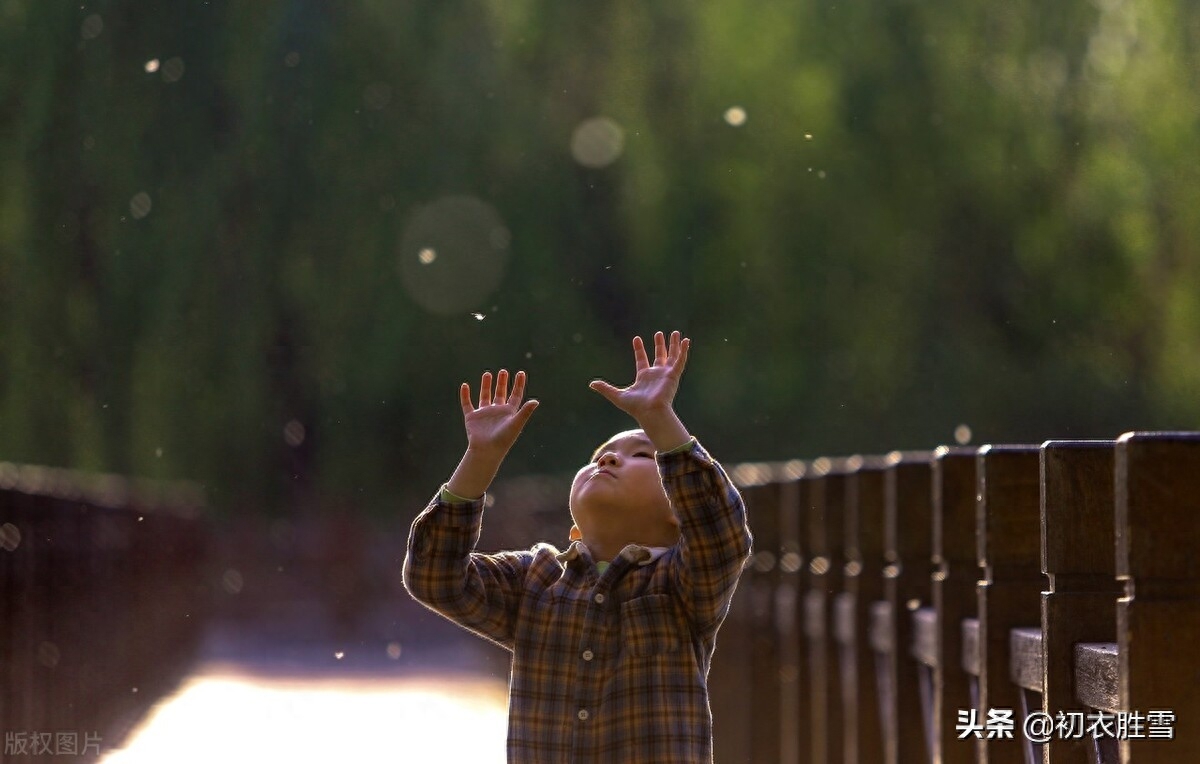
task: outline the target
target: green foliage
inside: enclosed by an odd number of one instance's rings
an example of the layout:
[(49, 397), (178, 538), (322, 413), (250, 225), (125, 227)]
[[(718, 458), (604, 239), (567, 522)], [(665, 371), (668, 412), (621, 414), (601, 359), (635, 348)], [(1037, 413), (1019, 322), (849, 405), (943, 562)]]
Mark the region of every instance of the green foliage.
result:
[[(696, 344), (678, 404), (688, 424), (726, 461), (937, 446), (965, 422), (982, 442), (1113, 436), (1130, 428), (1197, 426), (1200, 373), (1200, 200), (1199, 11), (1180, 0), (1028, 2), (731, 3), (378, 2), (46, 3), (0, 0), (0, 378), (0, 455), (8, 459), (204, 481), (213, 504), (234, 511), (342, 503), (381, 513), (432, 492), (464, 446), (455, 389), (485, 369), (524, 367), (542, 404), (505, 473), (568, 471), (625, 421), (585, 385), (593, 377), (628, 382), (631, 334), (682, 328)], [(484, 265), (502, 270), (494, 289), (478, 282)]]

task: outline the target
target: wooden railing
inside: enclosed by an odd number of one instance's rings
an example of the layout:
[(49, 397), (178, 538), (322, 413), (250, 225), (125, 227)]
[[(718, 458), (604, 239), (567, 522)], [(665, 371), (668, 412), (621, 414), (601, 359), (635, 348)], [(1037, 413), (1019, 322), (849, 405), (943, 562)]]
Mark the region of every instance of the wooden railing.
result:
[(212, 602), (203, 574), (208, 544), (199, 491), (189, 485), (136, 482), (117, 477), (0, 463), (0, 729), (4, 734), (4, 761), (92, 760), (128, 732), (128, 726), (185, 671)]
[(737, 467), (733, 476), (744, 488), (756, 549), (722, 631), (710, 678), (717, 764), (812, 764), (933, 762), (1200, 763), (1200, 433), (1129, 433), (1114, 441), (1049, 441), (1041, 445), (1002, 445)]

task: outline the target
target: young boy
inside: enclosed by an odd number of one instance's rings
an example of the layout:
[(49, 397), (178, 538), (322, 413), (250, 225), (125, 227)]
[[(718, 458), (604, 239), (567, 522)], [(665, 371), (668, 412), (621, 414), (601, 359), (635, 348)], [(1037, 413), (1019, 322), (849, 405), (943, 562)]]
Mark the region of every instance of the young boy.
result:
[(464, 383), (459, 391), (469, 445), (451, 478), (413, 523), (404, 568), (405, 587), (422, 604), (512, 651), (507, 760), (521, 764), (564, 763), (683, 764), (712, 761), (711, 722), (706, 681), (718, 627), (726, 615), (739, 574), (750, 553), (751, 539), (740, 495), (720, 467), (686, 430), (672, 406), (691, 343), (674, 331), (668, 345), (661, 332), (654, 337), (654, 362), (650, 362), (640, 336), (633, 340), (636, 380), (624, 389), (596, 380), (589, 386), (635, 419), (641, 428), (614, 434), (575, 476), (570, 495), (572, 545), (564, 552), (542, 543), (527, 551), (486, 555), (473, 551), (480, 533), (484, 493), (538, 402), (523, 402), (525, 374), (517, 372), (509, 395), (507, 371), (499, 371), (493, 395), (491, 373), (482, 376), (478, 407), (472, 404), (470, 387)]

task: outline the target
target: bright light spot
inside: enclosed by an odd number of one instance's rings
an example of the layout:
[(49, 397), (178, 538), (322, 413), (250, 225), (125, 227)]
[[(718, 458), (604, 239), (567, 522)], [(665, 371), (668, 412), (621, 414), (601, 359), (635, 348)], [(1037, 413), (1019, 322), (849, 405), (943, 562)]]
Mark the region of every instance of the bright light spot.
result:
[(341, 660), (344, 657), (345, 653), (341, 651), (338, 651), (334, 653), (334, 655), (337, 660)]
[(972, 440), (972, 432), (969, 426), (965, 424), (961, 424), (955, 428), (954, 437), (956, 442), (961, 445), (966, 445)]
[(184, 61), (179, 57), (173, 57), (162, 64), (162, 76), (164, 80), (169, 83), (176, 82), (182, 78), (185, 68)]
[(812, 134), (808, 133), (805, 133), (804, 138), (806, 140), (811, 141), (813, 138)]
[(100, 35), (103, 30), (104, 26), (103, 20), (99, 14), (91, 14), (84, 19), (81, 28), (81, 37), (86, 40), (94, 39)]
[(392, 642), (388, 644), (386, 651), (390, 660), (398, 660), (401, 655), (401, 645), (397, 642)]
[(437, 256), (437, 254), (435, 250), (431, 248), (423, 248), (418, 255), (418, 259), (421, 264), (426, 265), (433, 263)]
[(727, 109), (724, 114), (724, 119), (730, 126), (739, 127), (746, 123), (747, 116), (746, 112), (741, 106), (734, 106)]
[(802, 558), (796, 551), (789, 551), (784, 554), (781, 560), (780, 566), (783, 572), (788, 573), (794, 573), (799, 571), (802, 565)]
[(296, 51), (291, 51), (285, 55), (283, 60), (285, 65), (290, 68), (293, 68), (299, 65), (300, 61), (300, 54)]
[(577, 162), (589, 168), (598, 169), (612, 164), (623, 152), (624, 144), (624, 131), (615, 121), (606, 117), (596, 117), (581, 122), (576, 128), (572, 136), (570, 146), (572, 155)]
[(132, 197), (129, 205), (131, 214), (134, 219), (141, 219), (147, 216), (150, 212), (152, 208), (152, 201), (150, 196), (145, 192), (139, 192)]
[(486, 318), (485, 314), (480, 313), (476, 312), (471, 314), (477, 321), (482, 321)]
[[(212, 764), (258, 764), (269, 761), (309, 764), (332, 761), (468, 761), (480, 764), (502, 764), (506, 759), (507, 710), (505, 685), (495, 680), (459, 679), (446, 677), (402, 679), (267, 679), (211, 670), (192, 678), (172, 697), (157, 706), (121, 749), (110, 751), (101, 764)], [(453, 755), (447, 759), (448, 740), (453, 742)]]
[(764, 550), (754, 554), (752, 561), (754, 569), (759, 572), (769, 572), (774, 568), (776, 561), (775, 554), (768, 550)]
[(14, 551), (21, 543), (21, 534), (19, 528), (11, 523), (4, 523), (0, 528), (0, 549), (10, 552)]
[(244, 585), (243, 575), (238, 570), (230, 568), (226, 570), (222, 577), (222, 586), (229, 594), (236, 594), (240, 592)]
[(830, 561), (824, 557), (815, 557), (810, 563), (809, 568), (810, 572), (816, 575), (823, 575), (830, 570)]
[(912, 598), (906, 601), (906, 608), (910, 611), (914, 611), (920, 608), (921, 604), (921, 600), (916, 598)]
[(286, 424), (283, 433), (285, 442), (292, 447), (298, 447), (304, 442), (306, 435), (306, 431), (304, 425), (297, 420), (293, 419)]
[(159, 60), (156, 58), (147, 61), (144, 66), (145, 73), (153, 73), (158, 71), (160, 64)]

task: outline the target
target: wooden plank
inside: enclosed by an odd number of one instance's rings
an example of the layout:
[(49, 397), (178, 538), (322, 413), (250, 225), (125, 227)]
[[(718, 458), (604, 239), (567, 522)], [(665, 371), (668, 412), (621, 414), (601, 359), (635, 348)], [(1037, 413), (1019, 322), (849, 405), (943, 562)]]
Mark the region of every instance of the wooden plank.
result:
[(744, 491), (747, 506), (752, 508), (752, 526), (755, 538), (755, 551), (741, 585), (748, 590), (740, 594), (750, 600), (750, 618), (755, 625), (750, 640), (750, 761), (754, 764), (775, 764), (779, 763), (782, 734), (779, 658), (780, 642), (774, 609), (780, 573), (780, 485), (772, 482), (748, 487)]
[(1013, 628), (1009, 632), (1010, 680), (1020, 687), (1039, 693), (1043, 693), (1043, 673), (1044, 669), (1042, 635), (1041, 628)]
[(932, 668), (937, 665), (939, 658), (937, 647), (938, 637), (938, 625), (936, 609), (930, 607), (923, 607), (913, 612), (913, 633), (914, 637), (911, 652), (912, 656), (921, 663)]
[(801, 736), (808, 733), (800, 731), (802, 726), (801, 668), (802, 660), (799, 609), (799, 594), (803, 559), (800, 553), (798, 504), (799, 490), (798, 478), (803, 475), (806, 465), (801, 462), (790, 462), (781, 468), (779, 493), (780, 517), (779, 536), (780, 540), (779, 581), (775, 595), (775, 625), (778, 636), (780, 741), (779, 746), (779, 764), (801, 764)]
[(923, 730), (919, 664), (911, 658), (910, 649), (913, 639), (911, 614), (930, 600), (932, 553), (932, 452), (895, 452), (889, 455), (885, 481), (884, 594), (890, 607), (892, 635), (888, 659), (886, 680), (891, 687), (884, 713), (890, 716), (886, 727), (894, 732), (886, 742), (884, 761), (889, 764), (927, 761), (929, 756)]
[(844, 622), (839, 625), (840, 663), (842, 676), (843, 724), (843, 761), (847, 764), (881, 761), (884, 749), (875, 674), (875, 660), (869, 637), (870, 605), (883, 597), (884, 472), (887, 464), (881, 457), (855, 457), (847, 462), (846, 473), (844, 597), (840, 600), (839, 616)]
[[(1075, 678), (1081, 675), (1074, 661), (1079, 643), (1116, 642), (1116, 602), (1120, 589), (1115, 577), (1114, 498), (1114, 443), (1110, 441), (1048, 441), (1041, 446), (1041, 510), (1042, 562), (1049, 586), (1042, 596), (1041, 606), (1043, 665), (1042, 710), (1052, 716), (1080, 710), (1081, 694)], [(1088, 740), (1055, 735), (1045, 744), (1045, 758), (1057, 764), (1094, 764), (1093, 744)]]
[[(1008, 650), (1009, 634), (1012, 629), (1040, 624), (1040, 595), (1042, 588), (1040, 529), (1040, 450), (1036, 445), (984, 446), (977, 454), (978, 495), (976, 524), (977, 552), (984, 576), (977, 588), (979, 629), (979, 706), (982, 720), (993, 711), (1011, 709), (1015, 719), (1021, 704), (1019, 688), (1011, 682)], [(986, 735), (978, 742), (977, 755), (981, 764), (1025, 764), (1022, 736), (1015, 730), (1012, 737)]]
[(1116, 643), (1080, 643), (1075, 645), (1073, 658), (1075, 694), (1078, 701), (1088, 708), (1098, 709), (1114, 713), (1120, 708), (1118, 647)]
[(963, 665), (963, 621), (976, 615), (976, 586), (980, 573), (975, 548), (976, 448), (942, 447), (936, 451), (932, 469), (933, 495), (932, 585), (931, 590), (938, 632), (932, 683), (931, 715), (932, 759), (947, 764), (967, 764), (974, 761), (974, 741), (959, 738), (956, 728), (959, 711), (973, 708), (970, 678)]
[[(981, 670), (980, 631), (980, 623), (978, 618), (969, 618), (961, 620), (961, 639), (963, 647), (962, 656), (962, 669), (972, 677), (978, 678)], [(978, 706), (977, 697), (972, 699), (970, 707)]]
[(1200, 433), (1127, 433), (1117, 440), (1115, 460), (1117, 575), (1125, 581), (1125, 596), (1118, 601), (1117, 618), (1120, 705), (1123, 711), (1142, 714), (1165, 712), (1173, 716), (1170, 725), (1155, 724), (1146, 732), (1169, 731), (1173, 739), (1157, 739), (1151, 734), (1119, 741), (1122, 762), (1168, 761), (1200, 761), (1200, 663), (1195, 646), (1200, 640), (1200, 555), (1195, 544), (1200, 537), (1200, 512), (1196, 511), (1200, 487)]
[(806, 477), (808, 506), (807, 525), (811, 555), (808, 567), (808, 590), (805, 594), (806, 634), (809, 654), (811, 759), (814, 764), (834, 764), (843, 760), (842, 706), (839, 695), (838, 650), (831, 631), (833, 599), (843, 591), (845, 479), (844, 462), (823, 458), (813, 462)]
[(812, 740), (814, 736), (812, 724), (811, 697), (812, 680), (809, 653), (808, 623), (804, 613), (805, 602), (810, 585), (809, 563), (813, 557), (812, 542), (808, 530), (811, 503), (809, 496), (812, 486), (811, 463), (806, 463), (805, 468), (791, 481), (792, 489), (785, 511), (794, 517), (794, 530), (785, 543), (790, 544), (795, 556), (791, 562), (797, 566), (796, 587), (793, 598), (797, 619), (796, 660), (797, 712), (792, 721), (792, 739), (788, 745), (796, 750), (798, 760), (806, 764), (811, 761)]

